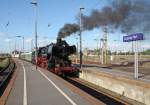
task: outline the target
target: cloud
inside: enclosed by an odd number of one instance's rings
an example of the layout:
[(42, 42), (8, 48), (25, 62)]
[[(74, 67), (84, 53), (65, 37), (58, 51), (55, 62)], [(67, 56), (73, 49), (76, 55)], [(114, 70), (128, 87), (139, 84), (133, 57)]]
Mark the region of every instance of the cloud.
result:
[(99, 33), (95, 34), (94, 33), (94, 37), (100, 37), (100, 36), (102, 33), (101, 34)]
[(25, 41), (25, 42), (30, 43), (32, 43), (30, 42), (34, 39), (30, 38), (27, 38)]
[(143, 44), (143, 48), (148, 49), (150, 48), (150, 45), (149, 44), (145, 44), (144, 46)]
[(0, 37), (3, 37), (7, 35), (6, 33), (0, 32)]
[(52, 39), (54, 40), (51, 40), (51, 42), (56, 43), (56, 39)]
[(7, 38), (3, 41), (8, 42), (12, 41), (10, 40), (12, 39)]

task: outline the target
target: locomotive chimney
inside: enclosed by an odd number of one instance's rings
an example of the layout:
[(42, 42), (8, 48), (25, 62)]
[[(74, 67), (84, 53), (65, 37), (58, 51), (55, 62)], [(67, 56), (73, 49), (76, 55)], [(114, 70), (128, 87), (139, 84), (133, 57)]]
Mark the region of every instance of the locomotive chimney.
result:
[(62, 40), (60, 37), (57, 37), (57, 43), (60, 43)]

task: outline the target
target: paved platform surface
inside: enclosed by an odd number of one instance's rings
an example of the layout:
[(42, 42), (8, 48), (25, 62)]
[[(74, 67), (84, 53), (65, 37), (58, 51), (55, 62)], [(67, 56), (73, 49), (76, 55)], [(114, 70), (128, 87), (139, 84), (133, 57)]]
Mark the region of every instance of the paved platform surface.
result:
[(6, 104), (7, 105), (91, 105), (91, 103), (89, 102), (83, 97), (66, 87), (63, 83), (53, 76), (53, 74), (44, 69), (38, 68), (38, 70), (35, 69), (35, 66), (30, 63), (24, 61), (18, 60), (16, 60), (18, 73), (14, 84), (7, 101)]
[[(131, 79), (134, 79), (134, 73), (132, 72), (122, 71), (114, 69), (105, 68), (90, 66), (90, 67), (86, 65), (84, 65), (83, 70), (90, 70), (94, 72), (101, 72), (109, 74), (115, 76), (123, 77)], [(141, 73), (139, 73), (139, 80), (143, 81), (148, 82), (150, 83), (150, 75), (145, 75)]]

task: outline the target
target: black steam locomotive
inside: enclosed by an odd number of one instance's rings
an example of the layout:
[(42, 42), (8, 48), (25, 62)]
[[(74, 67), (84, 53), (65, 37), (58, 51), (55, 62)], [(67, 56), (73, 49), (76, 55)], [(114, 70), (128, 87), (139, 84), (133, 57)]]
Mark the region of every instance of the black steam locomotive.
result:
[[(38, 49), (37, 64), (39, 66), (45, 68), (54, 73), (58, 75), (65, 76), (65, 77), (68, 76), (78, 76), (79, 70), (76, 68), (72, 66), (72, 63), (70, 59), (69, 60), (69, 56), (72, 54), (75, 54), (76, 52), (76, 48), (73, 44), (73, 46), (69, 46), (69, 45), (66, 41), (61, 39), (62, 38), (57, 38), (57, 42), (56, 43), (52, 43), (44, 47), (42, 47)], [(33, 59), (32, 59), (35, 64), (35, 57), (33, 53)]]

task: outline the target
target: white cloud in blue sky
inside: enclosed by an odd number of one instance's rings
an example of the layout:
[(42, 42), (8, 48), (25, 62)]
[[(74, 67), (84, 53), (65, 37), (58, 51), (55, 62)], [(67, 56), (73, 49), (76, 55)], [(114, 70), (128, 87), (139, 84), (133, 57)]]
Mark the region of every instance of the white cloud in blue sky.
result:
[[(0, 51), (2, 51), (6, 52), (10, 49), (8, 49), (9, 44), (8, 43), (8, 39), (11, 38), (13, 39), (10, 40), (11, 44), (11, 49), (14, 49), (15, 43), (16, 40), (16, 47), (20, 49), (22, 45), (22, 40), (17, 38), (13, 38), (11, 37), (15, 37), (16, 35), (20, 35), (25, 37), (25, 51), (30, 51), (31, 49), (31, 39), (35, 40), (34, 39), (34, 9), (32, 5), (29, 3), (33, 0), (1, 0), (0, 7), (0, 14), (1, 12), (0, 21)], [(54, 42), (57, 36), (59, 29), (66, 23), (75, 23), (76, 21), (75, 17), (79, 10), (79, 8), (82, 4), (85, 8), (86, 9), (82, 12), (85, 14), (90, 14), (91, 9), (101, 8), (108, 4), (111, 0), (37, 0), (38, 2), (38, 34), (40, 37), (44, 37), (44, 36), (48, 37), (46, 43), (47, 44)], [(100, 39), (101, 37), (102, 39), (103, 32), (99, 29), (95, 29), (90, 31), (86, 31), (82, 33), (83, 43), (83, 48), (88, 47), (92, 49), (96, 48), (97, 44), (94, 40), (96, 38)], [(118, 40), (122, 41), (122, 37), (123, 35), (118, 32), (114, 32), (116, 33), (108, 33), (108, 39), (109, 43), (108, 44), (110, 49), (115, 49), (116, 43), (115, 45), (114, 40)], [(67, 42), (71, 44), (77, 44), (77, 39), (78, 35), (77, 33), (73, 35), (70, 35), (72, 36), (66, 38)], [(124, 47), (130, 49), (130, 44), (125, 44), (121, 42), (120, 41), (120, 46), (117, 47), (117, 49), (122, 49), (122, 46), (126, 46)], [(38, 38), (39, 46), (45, 45), (45, 40), (42, 38)], [(148, 41), (146, 43), (141, 43), (148, 48)], [(8, 22), (9, 21), (10, 22), (8, 27), (4, 27)], [(51, 24), (49, 28), (48, 24)], [(149, 37), (150, 35), (145, 36), (147, 37), (148, 36)]]

